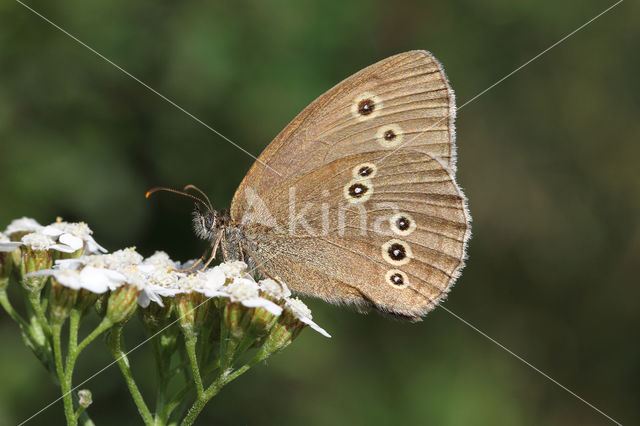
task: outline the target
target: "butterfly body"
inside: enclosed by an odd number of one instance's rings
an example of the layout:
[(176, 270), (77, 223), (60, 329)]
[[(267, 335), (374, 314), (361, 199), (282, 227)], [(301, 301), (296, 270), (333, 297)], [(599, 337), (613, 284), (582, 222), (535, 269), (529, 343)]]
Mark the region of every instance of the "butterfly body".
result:
[(403, 318), (418, 320), (437, 305), (450, 289), (463, 267), (466, 247), (470, 234), (470, 217), (464, 196), (455, 181), (455, 100), (441, 66), (427, 51), (412, 51), (390, 57), (359, 72), (328, 91), (299, 114), (274, 140), (258, 158), (236, 191), (229, 213), (196, 210), (194, 221), (198, 235), (219, 245), (224, 259), (241, 259), (253, 265), (265, 275), (285, 283), (295, 292), (339, 304), (348, 304), (362, 310), (372, 308)]

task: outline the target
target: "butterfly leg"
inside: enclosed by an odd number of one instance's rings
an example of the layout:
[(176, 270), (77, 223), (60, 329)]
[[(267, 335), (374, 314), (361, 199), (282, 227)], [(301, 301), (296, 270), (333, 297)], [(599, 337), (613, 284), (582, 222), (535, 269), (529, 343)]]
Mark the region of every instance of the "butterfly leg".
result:
[(186, 273), (190, 272), (203, 262), (207, 254), (214, 244), (216, 240), (211, 240), (211, 241), (208, 246), (205, 250), (200, 258), (193, 264), (189, 267), (184, 269), (177, 270), (177, 272)]
[(242, 245), (240, 241), (237, 242), (238, 246), (239, 260), (243, 262), (245, 262), (244, 255), (244, 253)]
[(184, 269), (177, 270), (177, 272), (183, 273), (187, 273), (192, 271), (196, 269), (205, 259), (208, 252), (212, 249), (212, 253), (204, 267), (201, 269), (205, 269), (211, 262), (213, 258), (215, 258), (217, 250), (217, 247), (220, 241), (220, 237), (215, 238), (217, 239), (212, 239), (202, 255), (198, 260), (189, 267)]
[(212, 252), (210, 257), (205, 264), (202, 269), (206, 269), (216, 257), (218, 247), (220, 247), (220, 243), (221, 241), (224, 237), (224, 231), (220, 231), (217, 238), (215, 239), (215, 243), (213, 247)]

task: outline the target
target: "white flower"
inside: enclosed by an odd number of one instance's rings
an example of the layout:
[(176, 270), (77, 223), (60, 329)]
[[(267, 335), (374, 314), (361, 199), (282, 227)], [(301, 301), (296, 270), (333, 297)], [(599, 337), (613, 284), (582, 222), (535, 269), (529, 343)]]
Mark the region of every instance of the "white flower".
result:
[(39, 224), (36, 220), (31, 218), (23, 217), (22, 218), (13, 220), (7, 227), (4, 233), (8, 235), (18, 232), (34, 232), (43, 229), (43, 226)]
[(57, 239), (60, 243), (65, 244), (74, 249), (73, 251), (77, 250), (86, 244), (86, 249), (87, 253), (94, 253), (101, 252), (106, 253), (107, 251), (95, 241), (91, 235), (93, 231), (84, 222), (74, 223), (70, 223), (59, 220), (45, 227), (42, 231), (45, 235), (48, 235), (54, 239)]
[(230, 297), (232, 301), (239, 301), (253, 298), (259, 296), (257, 284), (253, 281), (249, 279), (243, 278), (235, 278), (232, 283), (228, 285), (225, 289), (227, 293)]
[(38, 232), (35, 232), (24, 235), (21, 240), (22, 244), (26, 245), (34, 250), (47, 250), (53, 247), (55, 243), (52, 239), (45, 235)]
[(148, 279), (141, 292), (138, 298), (138, 304), (145, 309), (152, 301), (163, 307), (162, 297), (171, 297), (183, 292), (178, 286), (178, 282), (180, 274), (174, 271), (170, 270), (163, 266), (143, 265), (138, 266), (138, 269), (146, 274)]
[(124, 275), (127, 283), (136, 287), (141, 290), (138, 299), (138, 304), (145, 309), (152, 301), (163, 307), (162, 297), (172, 297), (183, 291), (178, 286), (178, 279), (181, 274), (173, 270), (175, 263), (164, 252), (157, 252), (152, 256), (146, 259), (136, 251), (134, 247), (118, 250), (112, 254), (99, 256), (109, 267), (118, 271)]
[(258, 281), (259, 287), (262, 291), (268, 295), (277, 299), (284, 299), (291, 296), (291, 292), (285, 284), (277, 282), (269, 278)]
[(144, 259), (142, 255), (136, 252), (135, 247), (130, 247), (128, 248), (122, 249), (112, 253), (104, 256), (105, 262), (110, 266), (115, 268), (131, 266), (140, 264)]
[(253, 308), (260, 307), (277, 316), (282, 313), (282, 308), (276, 304), (266, 299), (259, 296), (258, 287), (257, 283), (251, 279), (243, 278), (234, 278), (233, 282), (227, 286), (223, 287), (223, 290), (233, 302), (239, 302), (245, 306)]
[(97, 294), (101, 294), (109, 290), (115, 289), (124, 283), (125, 277), (117, 271), (101, 268), (97, 268), (89, 266), (85, 266), (79, 269), (74, 265), (69, 262), (64, 264), (57, 264), (55, 269), (47, 269), (27, 274), (27, 276), (53, 276), (61, 284), (74, 290), (85, 289)]
[(217, 266), (225, 275), (228, 278), (244, 277), (247, 268), (247, 264), (241, 261), (232, 261), (228, 262), (222, 263)]
[(227, 277), (221, 268), (215, 267), (199, 273), (203, 276), (204, 282), (204, 288), (210, 290), (217, 290), (221, 288), (225, 283), (227, 281)]
[(17, 241), (10, 241), (9, 237), (4, 234), (5, 233), (0, 232), (0, 252), (10, 252), (14, 250), (22, 245), (22, 243)]
[(326, 337), (330, 338), (331, 337), (327, 332), (312, 321), (312, 317), (311, 310), (300, 300), (296, 298), (288, 298), (285, 303), (285, 308), (291, 312), (296, 318), (305, 324), (309, 325), (313, 329)]
[(157, 290), (158, 289), (153, 288), (149, 285), (142, 288), (137, 300), (138, 305), (143, 308), (147, 308), (152, 301), (159, 305), (159, 306), (164, 307), (164, 304), (162, 300), (161, 295)]
[(170, 259), (167, 253), (160, 251), (156, 251), (153, 255), (145, 259), (142, 263), (145, 265), (151, 265), (168, 269), (178, 269), (178, 263)]
[(228, 296), (227, 294), (219, 290), (224, 284), (226, 280), (226, 277), (220, 268), (215, 267), (204, 271), (200, 271), (187, 275), (182, 275), (178, 281), (178, 287), (184, 292), (196, 291), (209, 297)]

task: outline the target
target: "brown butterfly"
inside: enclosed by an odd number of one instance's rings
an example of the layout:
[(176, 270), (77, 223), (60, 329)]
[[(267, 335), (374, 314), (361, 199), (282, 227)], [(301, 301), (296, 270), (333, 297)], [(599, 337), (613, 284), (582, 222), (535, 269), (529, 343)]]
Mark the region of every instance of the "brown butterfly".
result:
[[(212, 254), (207, 264), (214, 258), (219, 247), (224, 260), (241, 259), (271, 278), (284, 283), (297, 293), (320, 298), (332, 303), (352, 305), (360, 309), (371, 308), (415, 321), (434, 308), (450, 289), (464, 265), (466, 245), (470, 235), (470, 218), (465, 197), (455, 181), (456, 150), (454, 124), (456, 110), (454, 96), (440, 63), (427, 51), (411, 51), (390, 57), (364, 69), (340, 83), (310, 104), (276, 137), (255, 162), (236, 191), (229, 212), (216, 212), (207, 198), (196, 205), (194, 220), (197, 235), (211, 241)], [(190, 184), (185, 190), (193, 189), (203, 193)]]

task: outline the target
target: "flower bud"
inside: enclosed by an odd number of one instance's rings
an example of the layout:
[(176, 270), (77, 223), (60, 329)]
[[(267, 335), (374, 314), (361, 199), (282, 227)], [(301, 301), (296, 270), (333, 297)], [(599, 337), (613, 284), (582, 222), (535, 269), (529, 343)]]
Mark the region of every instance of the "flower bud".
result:
[(86, 409), (87, 408), (92, 404), (92, 392), (87, 389), (83, 389), (79, 391), (78, 392), (78, 404), (82, 407)]
[(181, 325), (184, 331), (188, 333), (197, 333), (199, 332), (207, 317), (210, 309), (211, 303), (208, 297), (201, 293), (193, 291), (176, 295), (175, 302), (176, 310), (176, 314)]
[(98, 299), (101, 295), (86, 289), (80, 289), (77, 294), (77, 300), (76, 298), (75, 308), (81, 311), (82, 315), (86, 315), (89, 311), (91, 307), (95, 306)]
[(165, 326), (169, 319), (174, 307), (173, 299), (166, 297), (162, 298), (163, 304), (162, 306), (156, 303), (151, 303), (145, 307), (141, 308), (138, 312), (141, 318), (143, 323), (148, 330), (153, 331), (159, 330)]
[(49, 293), (50, 314), (51, 322), (60, 324), (64, 322), (69, 315), (76, 302), (78, 291), (67, 287), (61, 284), (53, 277)]
[(279, 351), (283, 349), (293, 341), (306, 326), (309, 326), (316, 331), (326, 337), (331, 337), (327, 332), (312, 321), (311, 311), (301, 300), (294, 298), (285, 298), (285, 308), (283, 312), (264, 340), (264, 344), (261, 349), (266, 356)]
[(128, 321), (135, 311), (138, 305), (136, 301), (141, 290), (136, 286), (125, 284), (112, 291), (107, 302), (106, 317), (114, 324)]
[(41, 270), (50, 268), (52, 264), (52, 258), (50, 250), (42, 250), (26, 245), (21, 248), (21, 255), (20, 272), (22, 276), (22, 286), (30, 292), (38, 292), (42, 289), (48, 278), (47, 276), (25, 276), (27, 274)]

